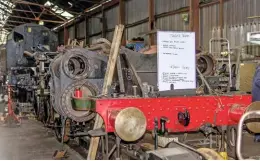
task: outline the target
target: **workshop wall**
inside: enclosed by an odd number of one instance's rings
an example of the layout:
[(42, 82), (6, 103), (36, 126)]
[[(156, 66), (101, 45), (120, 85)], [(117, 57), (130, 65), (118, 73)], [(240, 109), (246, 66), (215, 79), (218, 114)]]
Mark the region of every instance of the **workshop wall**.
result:
[[(209, 40), (213, 37), (217, 38), (221, 37), (221, 32), (223, 32), (223, 37), (226, 37), (230, 42), (232, 48), (237, 48), (242, 45), (249, 45), (246, 41), (246, 32), (259, 31), (260, 27), (259, 22), (259, 18), (250, 19), (247, 17), (256, 16), (260, 16), (260, 10), (256, 7), (260, 5), (260, 0), (224, 0), (224, 10), (223, 8), (224, 19), (223, 17), (224, 27), (223, 31), (220, 29), (219, 18), (220, 5), (217, 0), (213, 0), (207, 5), (200, 5), (200, 45), (202, 49), (208, 50), (209, 46)], [(189, 12), (189, 0), (154, 0), (155, 4), (154, 8), (155, 14), (155, 29), (162, 30), (185, 31), (189, 31), (189, 20), (187, 16)], [(148, 0), (125, 0), (125, 36), (128, 41), (134, 37), (142, 36), (141, 34), (148, 31)], [(87, 39), (88, 44), (92, 42), (97, 38), (102, 37), (102, 30), (103, 26), (101, 21), (102, 13), (100, 12), (93, 15), (87, 21), (88, 26), (84, 25), (85, 19), (76, 25), (76, 36), (74, 27), (69, 27), (69, 34), (70, 38), (76, 38), (80, 40), (84, 40), (86, 35), (84, 31), (88, 28)], [(110, 40), (112, 40), (114, 27), (118, 23), (119, 7), (117, 3), (114, 6), (110, 7), (103, 12), (106, 19), (105, 32), (105, 37)], [(217, 52), (219, 51), (221, 44), (219, 43), (213, 43), (213, 50)], [(58, 37), (62, 40), (62, 35)], [(148, 37), (144, 37), (146, 41)], [(156, 41), (156, 35), (155, 37), (155, 43)]]

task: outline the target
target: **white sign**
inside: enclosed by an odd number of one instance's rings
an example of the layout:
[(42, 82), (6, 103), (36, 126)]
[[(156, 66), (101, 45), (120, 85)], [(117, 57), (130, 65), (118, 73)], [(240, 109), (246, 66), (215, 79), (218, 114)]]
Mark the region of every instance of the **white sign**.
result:
[(158, 85), (159, 91), (164, 91), (174, 89), (196, 89), (196, 62), (195, 39), (195, 32), (178, 32), (158, 31), (157, 37), (158, 51), (157, 55), (158, 59)]
[(251, 32), (247, 33), (247, 41), (254, 44), (260, 44), (260, 32)]

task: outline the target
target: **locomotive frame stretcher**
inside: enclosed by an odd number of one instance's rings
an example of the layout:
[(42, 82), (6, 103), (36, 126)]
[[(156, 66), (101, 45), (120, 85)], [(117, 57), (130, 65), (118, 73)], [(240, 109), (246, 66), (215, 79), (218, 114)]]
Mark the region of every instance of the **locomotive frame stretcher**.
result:
[(240, 118), (245, 112), (247, 108), (251, 103), (251, 95), (236, 95), (232, 96), (202, 96), (186, 97), (152, 98), (127, 98), (117, 99), (119, 98), (111, 99), (95, 99), (95, 111), (103, 118), (107, 132), (115, 132), (114, 126), (111, 122), (112, 114), (115, 111), (119, 112), (124, 109), (131, 107), (135, 107), (139, 109), (145, 116), (147, 124), (147, 130), (151, 131), (154, 127), (154, 118), (159, 118), (166, 117), (168, 121), (166, 125), (168, 132), (175, 132), (173, 133), (192, 131), (198, 131), (202, 125), (209, 124), (215, 126), (220, 126), (237, 125)]

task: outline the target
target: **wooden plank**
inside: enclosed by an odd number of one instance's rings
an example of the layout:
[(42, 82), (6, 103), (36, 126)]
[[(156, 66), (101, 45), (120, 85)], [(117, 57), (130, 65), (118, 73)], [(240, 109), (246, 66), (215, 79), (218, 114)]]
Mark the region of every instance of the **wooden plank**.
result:
[[(107, 95), (109, 89), (112, 83), (113, 78), (116, 64), (118, 55), (119, 55), (119, 51), (121, 44), (122, 37), (124, 29), (124, 25), (119, 25), (117, 26), (116, 26), (112, 43), (110, 52), (109, 59), (107, 67), (107, 70), (105, 75), (103, 89), (102, 93), (103, 95)], [(99, 143), (99, 137), (92, 137), (90, 143), (88, 155), (87, 159), (90, 160), (94, 160), (96, 159), (96, 155)], [(97, 129), (102, 127), (103, 123), (103, 119), (98, 115), (96, 115), (96, 117), (94, 127), (93, 129)]]

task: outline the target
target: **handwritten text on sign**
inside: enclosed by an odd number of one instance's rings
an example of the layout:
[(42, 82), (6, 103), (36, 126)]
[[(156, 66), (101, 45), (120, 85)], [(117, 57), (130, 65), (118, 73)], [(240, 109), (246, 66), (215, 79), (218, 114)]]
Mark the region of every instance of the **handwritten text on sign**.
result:
[(158, 34), (158, 82), (159, 90), (162, 91), (170, 90), (172, 86), (176, 89), (196, 89), (196, 66), (195, 43), (195, 33), (191, 32), (169, 32), (159, 31)]

